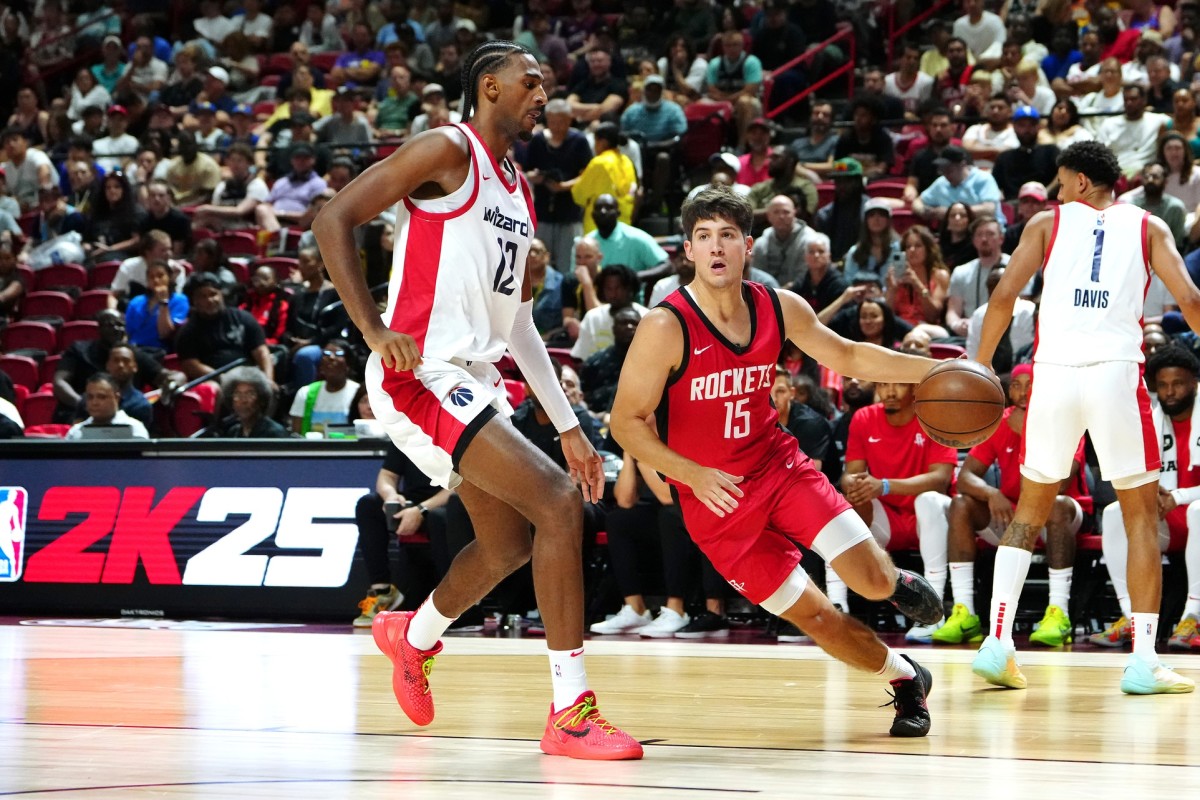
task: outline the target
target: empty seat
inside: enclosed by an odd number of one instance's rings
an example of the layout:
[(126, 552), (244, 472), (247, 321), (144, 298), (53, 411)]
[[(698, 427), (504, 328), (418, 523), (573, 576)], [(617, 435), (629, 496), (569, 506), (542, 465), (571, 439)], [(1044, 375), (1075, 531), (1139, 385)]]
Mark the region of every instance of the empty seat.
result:
[(99, 263), (94, 265), (89, 274), (89, 288), (93, 289), (102, 288), (109, 288), (113, 280), (119, 269), (121, 262), (113, 260)]
[(9, 324), (0, 335), (0, 350), (9, 353), (22, 350), (29, 351), (40, 351), (44, 355), (56, 352), (57, 334), (55, 327), (45, 322), (33, 321), (19, 321)]
[(56, 317), (66, 320), (73, 317), (74, 302), (69, 294), (58, 291), (34, 291), (24, 296), (21, 305), (23, 318), (40, 317)]
[(111, 295), (110, 291), (106, 289), (91, 289), (80, 295), (74, 306), (74, 318), (78, 320), (91, 320), (95, 318), (96, 314), (108, 307)]
[(73, 287), (82, 291), (88, 287), (88, 271), (80, 264), (55, 264), (36, 271), (36, 287), (38, 291), (63, 287)]
[(27, 397), (22, 406), (22, 417), (27, 427), (38, 425), (45, 425), (53, 423), (53, 416), (58, 403), (52, 392), (37, 392)]
[(216, 238), (226, 256), (239, 255), (257, 256), (261, 252), (256, 234), (249, 231), (227, 231), (217, 234)]
[(23, 386), (33, 392), (40, 386), (38, 361), (25, 355), (0, 355), (0, 372), (4, 372), (16, 386)]

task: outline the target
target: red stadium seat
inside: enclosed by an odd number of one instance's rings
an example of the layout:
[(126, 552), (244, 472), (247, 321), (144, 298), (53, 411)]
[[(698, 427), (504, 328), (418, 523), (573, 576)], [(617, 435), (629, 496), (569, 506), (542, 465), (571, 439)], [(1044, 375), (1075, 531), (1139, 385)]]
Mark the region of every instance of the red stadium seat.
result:
[(34, 291), (36, 284), (36, 273), (29, 267), (25, 265), (18, 265), (16, 269), (18, 275), (22, 280), (27, 291)]
[(55, 264), (40, 270), (36, 272), (36, 289), (40, 291), (61, 287), (73, 287), (81, 291), (88, 288), (88, 273), (86, 268), (78, 264)]
[(281, 81), (281, 76), (277, 74), (263, 75), (259, 81), (260, 85), (263, 86), (278, 87)]
[(523, 402), (526, 396), (524, 382), (511, 379), (505, 379), (504, 383), (510, 405), (515, 408)]
[(253, 112), (256, 118), (262, 117), (264, 120), (272, 115), (276, 109), (278, 104), (274, 101), (267, 101), (263, 100), (254, 104), (253, 108)]
[(31, 426), (51, 424), (53, 420), (53, 415), (58, 405), (57, 401), (52, 392), (36, 392), (25, 399), (22, 408), (22, 417), (27, 427)]
[(107, 308), (112, 293), (107, 289), (98, 289), (91, 289), (81, 294), (75, 303), (74, 310), (74, 318), (78, 320), (92, 320), (97, 313)]
[[(818, 196), (818, 208), (822, 207), (832, 202), (834, 195), (834, 184), (831, 182), (823, 182), (816, 185)], [(812, 209), (811, 211), (815, 213), (816, 209)]]
[(59, 291), (37, 291), (26, 294), (21, 303), (22, 318), (41, 317), (58, 317), (64, 320), (70, 319), (73, 315), (74, 303), (70, 295)]
[(550, 356), (564, 366), (568, 366), (578, 371), (582, 363), (572, 355), (569, 348), (548, 347), (547, 351)]
[(75, 320), (64, 324), (58, 339), (59, 352), (65, 350), (76, 342), (93, 340), (99, 337), (99, 324), (93, 320)]
[(45, 322), (31, 321), (19, 321), (9, 324), (0, 335), (0, 350), (9, 353), (18, 350), (26, 350), (41, 351), (47, 354), (56, 352), (57, 332), (53, 326)]
[(213, 413), (213, 408), (199, 395), (188, 390), (173, 400), (172, 422), (178, 437), (188, 437), (204, 428), (206, 424), (206, 417)]
[(263, 266), (269, 266), (274, 270), (279, 281), (284, 281), (288, 280), (292, 270), (298, 268), (298, 259), (281, 256), (257, 259), (253, 265), (253, 270)]
[(512, 355), (506, 352), (495, 365), (502, 377), (508, 379), (521, 380), (521, 374)]
[(263, 71), (267, 74), (283, 75), (292, 71), (294, 67), (293, 59), (289, 53), (273, 53), (267, 58), (265, 66)]
[(226, 256), (240, 255), (257, 256), (261, 253), (256, 234), (249, 231), (226, 231), (218, 234), (216, 238)]
[(26, 438), (55, 439), (64, 439), (72, 426), (67, 424), (57, 423), (50, 423), (35, 425), (26, 424), (25, 433)]
[(12, 381), (14, 385), (25, 387), (31, 391), (36, 390), (40, 384), (38, 362), (34, 359), (27, 356), (15, 355), (0, 355), (0, 372), (4, 372)]
[(892, 221), (893, 227), (897, 234), (902, 234), (919, 221), (910, 209), (897, 208), (892, 211)]
[(902, 198), (907, 185), (907, 181), (899, 180), (886, 179), (869, 183), (867, 186), (867, 194), (871, 197), (893, 198), (898, 199)]
[(932, 343), (930, 346), (930, 353), (932, 358), (937, 359), (953, 359), (966, 355), (966, 349), (958, 345), (939, 343)]
[(106, 261), (94, 265), (89, 274), (89, 281), (88, 288), (93, 289), (110, 287), (112, 282), (120, 267), (120, 261)]
[(37, 229), (39, 213), (38, 211), (31, 211), (20, 215), (17, 221), (25, 238), (31, 238), (35, 233)]
[(42, 386), (53, 383), (54, 375), (58, 368), (62, 358), (61, 354), (55, 354), (49, 356), (42, 361), (39, 370), (39, 385)]
[(323, 72), (328, 73), (334, 66), (337, 60), (344, 53), (340, 52), (323, 52), (312, 54), (310, 63), (312, 67), (315, 67)]
[(685, 167), (690, 170), (706, 165), (710, 157), (725, 145), (729, 135), (732, 116), (732, 103), (697, 102), (684, 107), (689, 126), (680, 141), (681, 155)]

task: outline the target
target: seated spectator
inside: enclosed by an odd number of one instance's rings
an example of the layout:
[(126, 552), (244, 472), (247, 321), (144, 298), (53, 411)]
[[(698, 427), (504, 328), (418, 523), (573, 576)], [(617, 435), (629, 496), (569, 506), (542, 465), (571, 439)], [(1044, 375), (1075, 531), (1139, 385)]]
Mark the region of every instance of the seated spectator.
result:
[(322, 347), (317, 375), (320, 379), (306, 386), (301, 386), (295, 397), (289, 413), (293, 432), (304, 435), (314, 430), (325, 430), (326, 425), (347, 425), (354, 417), (355, 412), (351, 407), (351, 402), (359, 387), (359, 383), (349, 378), (354, 353), (346, 341), (339, 339), (332, 339)]
[[(170, 236), (159, 230), (151, 230), (141, 241), (141, 254), (122, 262), (109, 288), (115, 300), (121, 303), (144, 292), (148, 285), (147, 272), (148, 264), (153, 261), (169, 261), (173, 250)], [(181, 291), (183, 287), (182, 271), (178, 270), (173, 283), (174, 291)]]
[(64, 164), (68, 180), (68, 185), (64, 200), (81, 215), (85, 217), (90, 214), (93, 199), (98, 193), (96, 168), (91, 161), (70, 161)]
[(38, 246), (69, 232), (82, 232), (85, 226), (85, 219), (63, 196), (58, 186), (53, 184), (39, 189), (37, 212), (34, 223), (34, 234), (27, 238), (21, 260), (28, 260), (31, 252)]
[[(927, 438), (916, 419), (914, 388), (911, 384), (877, 383), (876, 392), (877, 403), (856, 413), (850, 424), (845, 471), (840, 481), (843, 493), (869, 527), (876, 541), (887, 551), (920, 550), (926, 578), (940, 597), (944, 592), (947, 574), (948, 509), (951, 501), (947, 493), (957, 461), (956, 452)], [(826, 564), (826, 587), (831, 602), (843, 609), (848, 609), (848, 589), (832, 567)], [(906, 640), (929, 642), (937, 625), (912, 627), (906, 634)]]
[(277, 345), (287, 328), (290, 294), (278, 285), (277, 276), (273, 267), (260, 265), (251, 276), (249, 289), (239, 307), (250, 313), (263, 328), (267, 345)]
[(298, 256), (298, 276), (301, 283), (294, 285), (289, 309), (287, 330), (280, 342), (290, 348), (292, 369), (291, 384), (297, 388), (308, 385), (316, 380), (318, 365), (322, 357), (322, 346), (338, 336), (346, 321), (344, 313), (330, 316), (321, 312), (339, 300), (337, 292), (327, 276), (319, 251), (315, 246), (300, 249)]
[(292, 171), (274, 183), (266, 200), (258, 205), (255, 210), (259, 226), (271, 232), (280, 231), (281, 221), (294, 224), (305, 213), (312, 198), (326, 189), (326, 182), (314, 168), (316, 164), (316, 152), (312, 145), (302, 142), (292, 147), (290, 158)]
[[(969, 52), (966, 42), (956, 36), (946, 40), (944, 52), (946, 67), (937, 75), (932, 93), (934, 101), (958, 114), (964, 103), (967, 92), (967, 87), (975, 71), (974, 58)], [(987, 84), (990, 89), (990, 75), (987, 79)]]
[(236, 276), (227, 266), (224, 253), (218, 241), (214, 239), (206, 239), (196, 243), (191, 254), (191, 262), (193, 269), (193, 275), (206, 274), (213, 276), (219, 281), (228, 303), (234, 303), (240, 296), (243, 288), (239, 283)]
[(882, 113), (879, 99), (867, 96), (855, 97), (852, 107), (853, 121), (851, 128), (840, 135), (834, 149), (834, 160), (853, 158), (859, 162), (868, 181), (885, 176), (890, 170), (895, 160), (893, 140), (880, 124)]
[(1186, 249), (1187, 234), (1186, 219), (1188, 211), (1180, 200), (1166, 193), (1166, 168), (1158, 162), (1149, 162), (1141, 170), (1141, 186), (1123, 195), (1120, 199), (1142, 208), (1163, 220), (1170, 229), (1178, 249), (1182, 252)]
[(926, 220), (938, 220), (944, 218), (946, 210), (953, 202), (960, 201), (968, 204), (975, 215), (990, 214), (1002, 222), (1001, 209), (1002, 195), (992, 175), (969, 164), (967, 154), (963, 148), (951, 145), (944, 148), (942, 154), (935, 162), (941, 172), (941, 176), (913, 202), (913, 210), (916, 215)]
[(971, 224), (969, 231), (977, 257), (954, 268), (950, 275), (945, 307), (945, 324), (953, 336), (966, 336), (969, 320), (976, 309), (985, 304), (990, 294), (987, 285), (991, 272), (997, 267), (1002, 267), (1008, 263), (1008, 256), (1001, 250), (1002, 238), (998, 222), (992, 217), (984, 216), (975, 219)]
[(762, 115), (763, 107), (758, 95), (763, 81), (763, 69), (760, 60), (755, 56), (745, 52), (746, 43), (741, 31), (726, 31), (721, 37), (722, 54), (708, 63), (705, 84), (706, 96), (711, 100), (719, 102), (729, 102), (733, 104), (736, 133), (736, 146), (739, 150), (744, 147), (746, 131), (751, 121)]
[(396, 138), (403, 137), (420, 110), (420, 99), (412, 90), (412, 72), (408, 66), (401, 64), (391, 68), (389, 72), (389, 81), (378, 85), (367, 112), (367, 117), (379, 138)]
[(199, 145), (194, 138), (184, 135), (178, 141), (178, 156), (171, 160), (167, 168), (165, 179), (177, 204), (185, 206), (197, 205), (210, 202), (213, 191), (221, 179), (220, 165), (208, 154), (199, 152)]
[(563, 326), (563, 316), (562, 291), (564, 276), (550, 264), (549, 252), (545, 244), (539, 239), (535, 238), (531, 242), (526, 261), (526, 276), (533, 286), (533, 318), (539, 334), (547, 341), (564, 335)]
[(226, 158), (226, 166), (230, 175), (216, 185), (211, 202), (194, 208), (193, 219), (196, 227), (225, 230), (252, 228), (256, 217), (255, 209), (268, 199), (270, 192), (264, 180), (251, 172), (254, 155), (249, 146), (239, 143), (231, 146)]
[(984, 0), (963, 0), (963, 15), (954, 20), (952, 31), (954, 36), (962, 39), (976, 59), (988, 68), (998, 60), (1002, 45), (1007, 35), (1007, 31), (1003, 20), (996, 14), (985, 9)]
[[(1014, 304), (1011, 321), (998, 346), (993, 359), (994, 366), (1001, 372), (1010, 371), (1015, 361), (1015, 354), (1020, 353), (1033, 345), (1035, 336), (1036, 305), (1025, 297), (1019, 297)], [(966, 346), (968, 357), (974, 359), (978, 354), (983, 322), (988, 303), (984, 302), (972, 312), (968, 321)], [(989, 299), (1004, 271), (1004, 266), (997, 265), (987, 273), (986, 286)]]
[(834, 302), (845, 290), (847, 285), (838, 270), (831, 265), (829, 249), (829, 237), (819, 232), (811, 232), (805, 242), (805, 257), (806, 269), (791, 287), (792, 291), (810, 303), (815, 312), (820, 312)]
[(709, 155), (710, 179), (709, 183), (694, 185), (687, 195), (687, 199), (691, 199), (704, 190), (718, 185), (730, 187), (741, 196), (748, 197), (751, 187), (736, 181), (741, 167), (739, 158), (730, 152), (717, 152)]
[(130, 342), (141, 347), (170, 351), (177, 328), (187, 320), (190, 306), (187, 298), (182, 293), (173, 290), (173, 284), (177, 282), (171, 265), (164, 259), (152, 259), (145, 266), (145, 292), (130, 299), (126, 312), (126, 325)]
[(228, 147), (230, 140), (229, 136), (223, 128), (217, 126), (217, 119), (216, 108), (212, 103), (204, 102), (197, 102), (193, 108), (197, 126), (191, 133), (199, 149), (204, 153), (219, 153)]
[(204, 87), (204, 81), (197, 65), (206, 58), (199, 46), (194, 44), (188, 44), (175, 53), (174, 66), (157, 100), (167, 106), (174, 116), (182, 118), (192, 107)]
[(430, 129), (453, 123), (461, 122), (461, 117), (459, 113), (449, 107), (443, 85), (439, 83), (427, 83), (422, 90), (422, 100), (419, 112), (412, 122), (409, 131), (409, 135), (413, 136)]
[(637, 187), (637, 177), (632, 162), (617, 148), (623, 138), (616, 124), (604, 123), (597, 128), (594, 135), (594, 156), (571, 187), (571, 195), (577, 205), (583, 207), (583, 229), (585, 234), (594, 230), (593, 205), (598, 197), (605, 194), (611, 195), (617, 199), (620, 221), (630, 225)]
[[(316, 119), (306, 112), (296, 111), (287, 121), (286, 127), (270, 139), (270, 149), (266, 159), (265, 169), (271, 182), (292, 172), (293, 166), (291, 158), (293, 149), (302, 145), (311, 147), (315, 155), (314, 169), (322, 176), (327, 170), (332, 155), (327, 145), (317, 143), (313, 125)], [(260, 151), (259, 155), (260, 161), (262, 156)]]
[(1092, 133), (1085, 127), (1081, 123), (1078, 107), (1074, 100), (1064, 99), (1057, 102), (1048, 118), (1046, 131), (1053, 143), (1061, 150), (1066, 148), (1078, 141), (1087, 141), (1093, 138)]
[(336, 52), (342, 50), (344, 45), (339, 28), (337, 19), (334, 15), (327, 12), (324, 4), (317, 3), (308, 5), (305, 21), (300, 25), (298, 41), (304, 45), (313, 53), (328, 52)]
[(815, 234), (805, 223), (797, 219), (795, 205), (787, 195), (780, 194), (772, 198), (766, 205), (766, 218), (768, 225), (761, 235), (755, 238), (750, 259), (750, 267), (770, 273), (784, 287), (798, 281), (806, 269), (805, 260), (805, 244), (809, 237)]
[(147, 103), (155, 99), (158, 93), (165, 85), (168, 75), (168, 67), (166, 63), (155, 56), (153, 39), (148, 36), (138, 36), (130, 61), (125, 67), (120, 77), (110, 91), (114, 96), (120, 91), (134, 91)]
[(1009, 226), (1005, 233), (1002, 248), (1003, 252), (1010, 255), (1014, 252), (1029, 220), (1038, 213), (1046, 209), (1047, 205), (1047, 192), (1045, 186), (1037, 182), (1030, 182), (1022, 185), (1018, 193), (1018, 197), (1015, 224)]
[(666, 55), (658, 59), (657, 72), (665, 77), (665, 96), (684, 106), (699, 99), (707, 71), (707, 61), (702, 55), (698, 55), (687, 36), (676, 33), (669, 37), (665, 49)]
[(842, 274), (847, 284), (852, 283), (857, 273), (861, 271), (878, 275), (886, 272), (888, 265), (900, 252), (900, 238), (892, 225), (892, 207), (885, 199), (873, 198), (865, 204), (860, 237), (857, 243), (847, 251), (842, 268)]
[(24, 276), (17, 268), (18, 263), (16, 253), (10, 243), (0, 244), (0, 331), (9, 322), (16, 319), (21, 300), (30, 289), (26, 284), (26, 280)]
[(585, 314), (580, 324), (578, 337), (571, 351), (572, 357), (584, 361), (614, 343), (613, 326), (615, 313), (631, 305), (643, 318), (649, 310), (633, 301), (639, 288), (639, 282), (635, 273), (625, 265), (611, 264), (604, 267), (596, 278), (597, 294), (603, 303)]
[(902, 266), (889, 270), (885, 278), (887, 302), (898, 318), (903, 319), (915, 327), (924, 325), (931, 338), (943, 338), (948, 334), (941, 325), (950, 276), (942, 260), (940, 249), (934, 236), (924, 225), (910, 227), (901, 238), (901, 247), (906, 259)]
[(939, 158), (946, 147), (952, 144), (961, 146), (961, 140), (954, 136), (954, 124), (949, 110), (940, 106), (928, 110), (923, 116), (924, 138), (913, 142), (908, 151), (910, 155), (907, 164), (908, 172), (907, 183), (902, 198), (906, 204), (910, 205), (916, 200), (920, 193), (926, 190), (940, 174), (935, 162)]
[(943, 254), (943, 260), (949, 270), (978, 257), (971, 233), (971, 226), (976, 218), (971, 206), (965, 202), (955, 201), (948, 206), (939, 224), (938, 242)]
[[(373, 87), (378, 80), (386, 60), (381, 50), (374, 49), (372, 29), (364, 22), (352, 25), (350, 47), (337, 58), (329, 76), (335, 83), (353, 88), (361, 86)], [(312, 43), (308, 42), (310, 48), (315, 49)]]
[(160, 149), (155, 145), (144, 145), (139, 150), (134, 160), (125, 171), (125, 175), (134, 194), (135, 201), (143, 212), (147, 202), (149, 181), (153, 179), (163, 180), (168, 162), (164, 161)]
[(235, 144), (243, 144), (250, 148), (252, 152), (258, 146), (259, 138), (258, 134), (254, 132), (256, 121), (253, 110), (248, 104), (238, 104), (230, 113), (231, 130), (227, 138), (220, 144), (220, 148), (224, 151)]
[(313, 72), (309, 67), (300, 66), (295, 69), (293, 86), (281, 95), (285, 100), (257, 129), (259, 133), (269, 132), (276, 136), (288, 128), (291, 117), (300, 113), (308, 114), (314, 118), (324, 117), (332, 113), (332, 90), (318, 89), (313, 86)]
[(125, 70), (125, 65), (123, 61), (123, 45), (119, 36), (109, 35), (103, 39), (101, 49), (101, 62), (91, 66), (90, 71), (98, 83), (110, 96), (110, 100), (102, 103), (84, 103), (71, 118), (78, 119), (84, 107), (95, 105), (99, 107), (106, 107), (111, 101), (111, 95)]
[(208, 376), (220, 368), (243, 358), (250, 364), (259, 368), (270, 382), (274, 381), (274, 368), (262, 329), (250, 314), (237, 308), (227, 308), (220, 283), (215, 276), (203, 272), (190, 278), (185, 289), (191, 308), (189, 319), (176, 333), (176, 351), (180, 359), (182, 371), (189, 381)]
[(833, 105), (826, 101), (816, 99), (811, 107), (808, 134), (795, 139), (787, 146), (797, 158), (800, 168), (807, 171), (806, 177), (815, 182), (823, 179), (832, 166), (834, 158), (833, 153), (839, 138), (832, 130), (833, 114)]
[[(143, 393), (138, 382), (138, 348), (127, 343), (118, 343), (111, 347), (104, 370), (116, 380), (120, 409), (149, 429), (152, 425), (153, 411), (152, 406)], [(73, 421), (80, 421), (89, 416), (85, 398), (81, 398), (77, 406)]]
[(200, 16), (192, 21), (196, 34), (200, 37), (197, 41), (208, 45), (210, 52), (215, 52), (232, 33), (237, 30), (237, 23), (221, 13), (221, 3), (216, 0), (200, 0), (199, 5)]
[(574, 272), (565, 275), (562, 288), (563, 324), (568, 337), (572, 343), (578, 338), (581, 319), (590, 311), (601, 304), (596, 288), (597, 279), (602, 258), (598, 243), (591, 239), (580, 237), (574, 246)]
[(1012, 107), (1006, 95), (997, 93), (987, 103), (987, 121), (968, 127), (962, 138), (962, 145), (979, 169), (990, 169), (999, 154), (1018, 146), (1019, 141), (1012, 124)]
[(756, 224), (766, 222), (767, 206), (773, 198), (790, 190), (795, 189), (802, 193), (805, 199), (805, 210), (810, 213), (818, 207), (818, 194), (814, 183), (797, 172), (797, 158), (792, 150), (782, 145), (776, 145), (771, 150), (768, 165), (769, 179), (752, 186), (747, 197), (754, 211)]
[(122, 169), (133, 160), (139, 146), (137, 138), (127, 132), (129, 121), (129, 112), (124, 106), (115, 104), (108, 108), (107, 122), (107, 135), (94, 140), (92, 147), (98, 165), (105, 171)]
[(86, 381), (85, 401), (88, 417), (70, 428), (65, 437), (69, 441), (83, 438), (82, 429), (88, 427), (108, 427), (118, 425), (128, 425), (132, 438), (149, 439), (149, 434), (144, 424), (120, 409), (119, 405), (120, 389), (115, 379), (106, 372), (97, 372)]
[[(202, 104), (207, 103), (215, 107), (217, 121), (221, 124), (227, 123), (227, 117), (237, 104), (236, 100), (227, 89), (231, 80), (227, 70), (223, 67), (214, 65), (209, 67), (203, 76), (204, 88), (196, 98), (190, 110), (194, 111)], [(184, 117), (183, 124), (185, 128), (192, 129), (198, 125), (198, 121), (194, 115), (189, 114)]]
[(175, 257), (181, 257), (192, 245), (191, 220), (182, 212), (173, 206), (173, 195), (169, 184), (164, 180), (155, 179), (150, 181), (147, 190), (146, 209), (147, 213), (142, 219), (139, 230), (143, 240), (151, 230), (159, 230), (167, 234), (172, 243), (172, 252)]
[(582, 386), (589, 410), (605, 420), (611, 409), (621, 371), (631, 343), (642, 315), (633, 306), (626, 306), (613, 314), (613, 344), (590, 356), (584, 363), (580, 371)]
[(1029, 106), (1020, 106), (1014, 114), (1012, 127), (1016, 134), (1018, 145), (1002, 153), (996, 158), (992, 175), (1005, 199), (1009, 201), (1015, 200), (1021, 187), (1030, 182), (1037, 182), (1046, 185), (1054, 185), (1057, 179), (1057, 167), (1058, 147), (1053, 144), (1039, 144), (1039, 123), (1040, 115), (1037, 110)]
[[(934, 642), (954, 644), (980, 640), (983, 632), (975, 606), (974, 571), (978, 536), (996, 547), (1011, 520), (1020, 491), (1020, 455), (1023, 451), (1025, 421), (1032, 380), (1032, 366), (1024, 363), (1014, 368), (1008, 391), (1012, 406), (1006, 409), (1000, 426), (990, 438), (970, 450), (958, 477), (958, 494), (951, 503), (949, 513), (949, 563), (953, 613), (932, 636)], [(1075, 549), (1075, 537), (1084, 521), (1084, 511), (1077, 497), (1064, 490), (1054, 500), (1053, 510), (1041, 535), (1045, 542), (1049, 572), (1049, 606), (1041, 625), (1031, 634), (1031, 642), (1052, 647), (1070, 642), (1072, 632), (1067, 617)], [(1083, 440), (1063, 488), (1079, 485), (1079, 473), (1083, 466)], [(999, 487), (994, 487), (985, 482), (985, 474), (994, 464), (999, 468)]]
[(429, 75), (432, 82), (439, 84), (444, 87), (445, 99), (449, 106), (456, 109), (461, 106), (462, 94), (462, 83), (461, 78), (462, 64), (461, 59), (462, 53), (474, 48), (475, 44), (465, 44), (457, 42), (443, 43), (437, 51), (438, 58), (433, 70)]
[(290, 439), (288, 431), (271, 417), (275, 399), (274, 389), (261, 370), (250, 366), (241, 366), (231, 369), (221, 378), (222, 396), (229, 399), (231, 414), (221, 419), (207, 435), (220, 438)]
[(644, 79), (642, 88), (643, 98), (640, 102), (633, 103), (621, 114), (621, 128), (627, 132), (640, 134), (649, 143), (663, 141), (682, 136), (687, 130), (688, 125), (682, 107), (673, 101), (664, 98), (664, 80), (660, 75), (654, 74)]
[(588, 73), (584, 79), (568, 87), (569, 95), (567, 99), (574, 119), (579, 123), (606, 122), (615, 122), (628, 97), (628, 87), (624, 79), (613, 74), (611, 53), (601, 48), (595, 48), (586, 54)]
[(831, 255), (834, 261), (841, 261), (845, 254), (857, 241), (868, 197), (864, 187), (862, 166), (856, 159), (846, 158), (835, 161), (831, 173), (834, 185), (834, 193), (832, 201), (817, 210), (813, 222), (815, 228), (831, 238)]
[[(336, 148), (341, 151), (347, 151), (346, 146), (354, 146), (366, 144), (371, 138), (371, 130), (365, 115), (357, 110), (358, 93), (353, 89), (342, 85), (335, 93), (333, 100), (333, 113), (317, 121), (313, 127), (318, 141)], [(350, 148), (351, 155), (357, 152)]]
[(747, 129), (747, 139), (746, 152), (739, 157), (740, 167), (736, 178), (737, 182), (750, 186), (768, 180), (770, 176), (768, 172), (771, 152), (771, 141), (774, 131), (773, 124), (765, 118), (755, 118)]
[(71, 86), (71, 97), (67, 112), (68, 118), (74, 121), (81, 118), (83, 109), (89, 106), (108, 107), (112, 101), (111, 96), (107, 89), (98, 82), (94, 74), (88, 68), (84, 67), (79, 69)]
[(1111, 148), (1116, 155), (1123, 173), (1128, 177), (1135, 175), (1148, 163), (1154, 160), (1159, 137), (1165, 132), (1169, 119), (1166, 115), (1146, 111), (1146, 89), (1138, 84), (1130, 84), (1123, 87), (1124, 114), (1106, 119), (1100, 125), (1096, 135), (1097, 139)]
[(117, 171), (107, 174), (100, 183), (100, 188), (85, 221), (83, 239), (85, 253), (95, 261), (114, 260), (124, 260), (140, 248), (141, 237), (138, 228), (145, 213), (138, 206), (132, 189), (124, 173)]
[(917, 119), (919, 109), (931, 99), (934, 82), (933, 77), (920, 71), (921, 48), (914, 42), (909, 41), (904, 44), (897, 61), (897, 71), (885, 76), (883, 93), (900, 100), (903, 104), (905, 116), (911, 119)]
[(251, 50), (249, 41), (241, 31), (235, 30), (226, 37), (220, 48), (219, 64), (230, 74), (229, 91), (235, 95), (254, 90), (259, 83), (259, 65)]
[(31, 147), (26, 131), (18, 128), (9, 127), (0, 134), (0, 143), (6, 159), (0, 166), (5, 174), (9, 192), (18, 201), (22, 213), (35, 210), (38, 204), (38, 193), (40, 188), (51, 185), (54, 180), (53, 164), (47, 155), (35, 147)]
[(610, 194), (602, 194), (595, 199), (592, 209), (592, 215), (595, 229), (585, 237), (594, 240), (599, 246), (602, 256), (602, 264), (616, 263), (625, 264), (639, 274), (639, 278), (644, 281), (657, 280), (669, 271), (668, 255), (649, 234), (640, 229), (620, 221), (617, 199)]

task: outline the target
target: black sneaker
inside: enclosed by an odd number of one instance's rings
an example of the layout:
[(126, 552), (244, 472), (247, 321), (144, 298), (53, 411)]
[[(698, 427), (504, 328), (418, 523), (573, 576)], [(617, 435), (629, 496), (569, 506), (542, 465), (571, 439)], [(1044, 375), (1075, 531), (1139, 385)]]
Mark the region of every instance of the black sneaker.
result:
[(780, 619), (777, 635), (776, 637), (778, 642), (789, 643), (805, 643), (812, 640), (806, 635), (794, 624), (784, 619)]
[(890, 681), (894, 693), (891, 704), (895, 709), (895, 717), (890, 730), (890, 735), (898, 737), (923, 737), (928, 734), (931, 724), (931, 717), (925, 700), (932, 688), (932, 677), (929, 671), (906, 655), (902, 655), (913, 667), (917, 674), (915, 678)]
[(693, 617), (690, 622), (674, 634), (675, 638), (690, 639), (715, 638), (724, 638), (728, 637), (730, 630), (729, 624), (726, 618), (711, 612), (705, 611)]
[(929, 582), (921, 576), (908, 570), (898, 569), (898, 576), (894, 593), (888, 601), (910, 619), (922, 625), (933, 625), (944, 618), (943, 602)]

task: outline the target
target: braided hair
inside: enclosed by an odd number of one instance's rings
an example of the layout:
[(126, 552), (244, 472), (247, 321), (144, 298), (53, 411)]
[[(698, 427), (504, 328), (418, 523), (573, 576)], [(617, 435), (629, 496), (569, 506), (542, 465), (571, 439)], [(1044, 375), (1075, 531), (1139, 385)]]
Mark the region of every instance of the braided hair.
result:
[(496, 69), (513, 54), (521, 54), (532, 55), (531, 51), (516, 42), (505, 40), (493, 40), (481, 44), (469, 53), (465, 59), (461, 71), (462, 91), (462, 104), (461, 117), (464, 122), (468, 121), (475, 108), (476, 87), (480, 76)]

